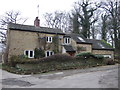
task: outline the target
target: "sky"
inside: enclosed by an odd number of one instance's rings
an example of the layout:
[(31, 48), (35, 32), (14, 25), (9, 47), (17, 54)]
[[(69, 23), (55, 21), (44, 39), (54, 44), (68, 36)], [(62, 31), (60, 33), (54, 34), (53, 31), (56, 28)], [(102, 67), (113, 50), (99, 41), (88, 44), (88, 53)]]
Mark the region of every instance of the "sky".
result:
[(28, 25), (33, 25), (34, 20), (37, 15), (38, 17), (38, 10), (37, 6), (39, 5), (39, 17), (41, 21), (40, 23), (43, 25), (44, 25), (44, 19), (43, 14), (47, 13), (46, 12), (48, 13), (53, 12), (57, 10), (66, 11), (70, 11), (72, 8), (74, 2), (79, 0), (1, 0), (0, 5), (0, 16), (5, 15), (3, 14), (7, 11), (11, 11), (11, 10), (15, 11), (19, 11), (21, 12), (21, 16), (29, 19), (24, 23)]
[[(50, 13), (56, 11), (56, 10), (65, 11), (67, 12), (71, 10), (73, 7), (74, 2), (78, 1), (82, 1), (80, 0), (1, 0), (0, 3), (0, 19), (3, 15), (4, 17), (5, 12), (13, 10), (14, 11), (20, 11), (21, 13), (21, 17), (28, 18), (28, 20), (23, 24), (30, 25), (34, 25), (35, 16), (36, 18), (38, 15), (38, 10), (37, 6), (39, 5), (39, 13), (40, 25), (43, 26), (44, 26), (45, 23), (43, 14), (48, 13)], [(95, 1), (101, 1), (99, 0), (90, 0), (94, 2)]]

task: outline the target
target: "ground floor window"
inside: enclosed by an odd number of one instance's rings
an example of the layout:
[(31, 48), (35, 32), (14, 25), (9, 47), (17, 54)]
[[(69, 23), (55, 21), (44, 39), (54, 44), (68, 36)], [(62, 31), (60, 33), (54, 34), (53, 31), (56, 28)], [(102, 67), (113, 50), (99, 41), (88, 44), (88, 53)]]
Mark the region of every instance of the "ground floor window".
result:
[(52, 51), (46, 51), (45, 53), (46, 57), (53, 55), (54, 55), (54, 52)]
[(32, 50), (25, 50), (24, 53), (24, 55), (28, 56), (28, 58), (34, 58), (34, 51)]

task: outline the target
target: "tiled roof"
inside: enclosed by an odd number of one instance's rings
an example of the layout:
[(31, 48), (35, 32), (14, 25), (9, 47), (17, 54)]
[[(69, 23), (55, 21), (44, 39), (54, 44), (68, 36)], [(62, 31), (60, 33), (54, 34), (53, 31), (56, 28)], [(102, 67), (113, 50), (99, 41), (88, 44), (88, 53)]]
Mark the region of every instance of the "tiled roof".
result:
[(14, 30), (28, 31), (37, 32), (45, 33), (58, 34), (64, 34), (60, 29), (56, 29), (45, 27), (37, 27), (28, 25), (24, 25), (18, 24), (9, 23), (8, 26), (9, 29)]
[(72, 51), (76, 52), (75, 51), (71, 45), (63, 45), (66, 51), (70, 52)]
[(92, 49), (103, 50), (114, 50), (112, 47), (103, 41), (101, 40), (90, 39), (86, 39), (83, 35), (79, 34), (77, 34), (71, 33), (73, 34), (68, 34), (64, 36), (69, 36), (74, 40), (75, 40), (77, 44), (92, 44)]
[(100, 49), (105, 50), (114, 50), (111, 46), (104, 42), (105, 41), (92, 39), (87, 39), (88, 42), (92, 43), (92, 49), (102, 50)]
[(77, 34), (71, 33), (73, 34), (68, 34), (65, 36), (70, 36), (72, 39), (76, 41), (76, 43), (81, 44), (81, 43), (84, 44), (91, 44), (91, 43), (87, 41), (87, 40), (83, 35)]

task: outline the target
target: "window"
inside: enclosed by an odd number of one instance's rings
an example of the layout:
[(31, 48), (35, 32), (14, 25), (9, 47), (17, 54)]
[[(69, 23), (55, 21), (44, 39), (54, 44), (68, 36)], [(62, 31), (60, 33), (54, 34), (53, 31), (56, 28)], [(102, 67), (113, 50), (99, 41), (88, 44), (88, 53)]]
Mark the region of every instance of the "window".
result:
[(28, 56), (28, 58), (34, 58), (34, 51), (30, 50), (25, 50), (24, 53), (24, 55)]
[(79, 40), (83, 42), (85, 42), (85, 40), (83, 38), (79, 37), (78, 38)]
[(50, 51), (46, 51), (46, 55), (45, 53), (46, 57), (47, 57), (55, 54), (53, 53), (55, 52)]
[(98, 44), (101, 48), (105, 48), (103, 44), (99, 43)]
[(69, 37), (65, 37), (64, 40), (64, 44), (70, 44), (71, 43), (71, 39)]
[(46, 39), (48, 43), (52, 43), (52, 37), (46, 37)]

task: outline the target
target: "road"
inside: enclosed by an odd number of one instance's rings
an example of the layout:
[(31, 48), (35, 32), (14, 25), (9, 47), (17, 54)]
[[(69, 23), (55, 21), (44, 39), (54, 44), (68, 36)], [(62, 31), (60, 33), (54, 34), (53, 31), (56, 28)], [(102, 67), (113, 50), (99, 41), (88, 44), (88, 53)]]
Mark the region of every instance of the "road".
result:
[(14, 74), (4, 71), (2, 71), (2, 88), (118, 88), (118, 65), (111, 65), (109, 66), (105, 66), (92, 68), (86, 69), (68, 70), (56, 72), (46, 73), (46, 74), (28, 75), (18, 75)]

